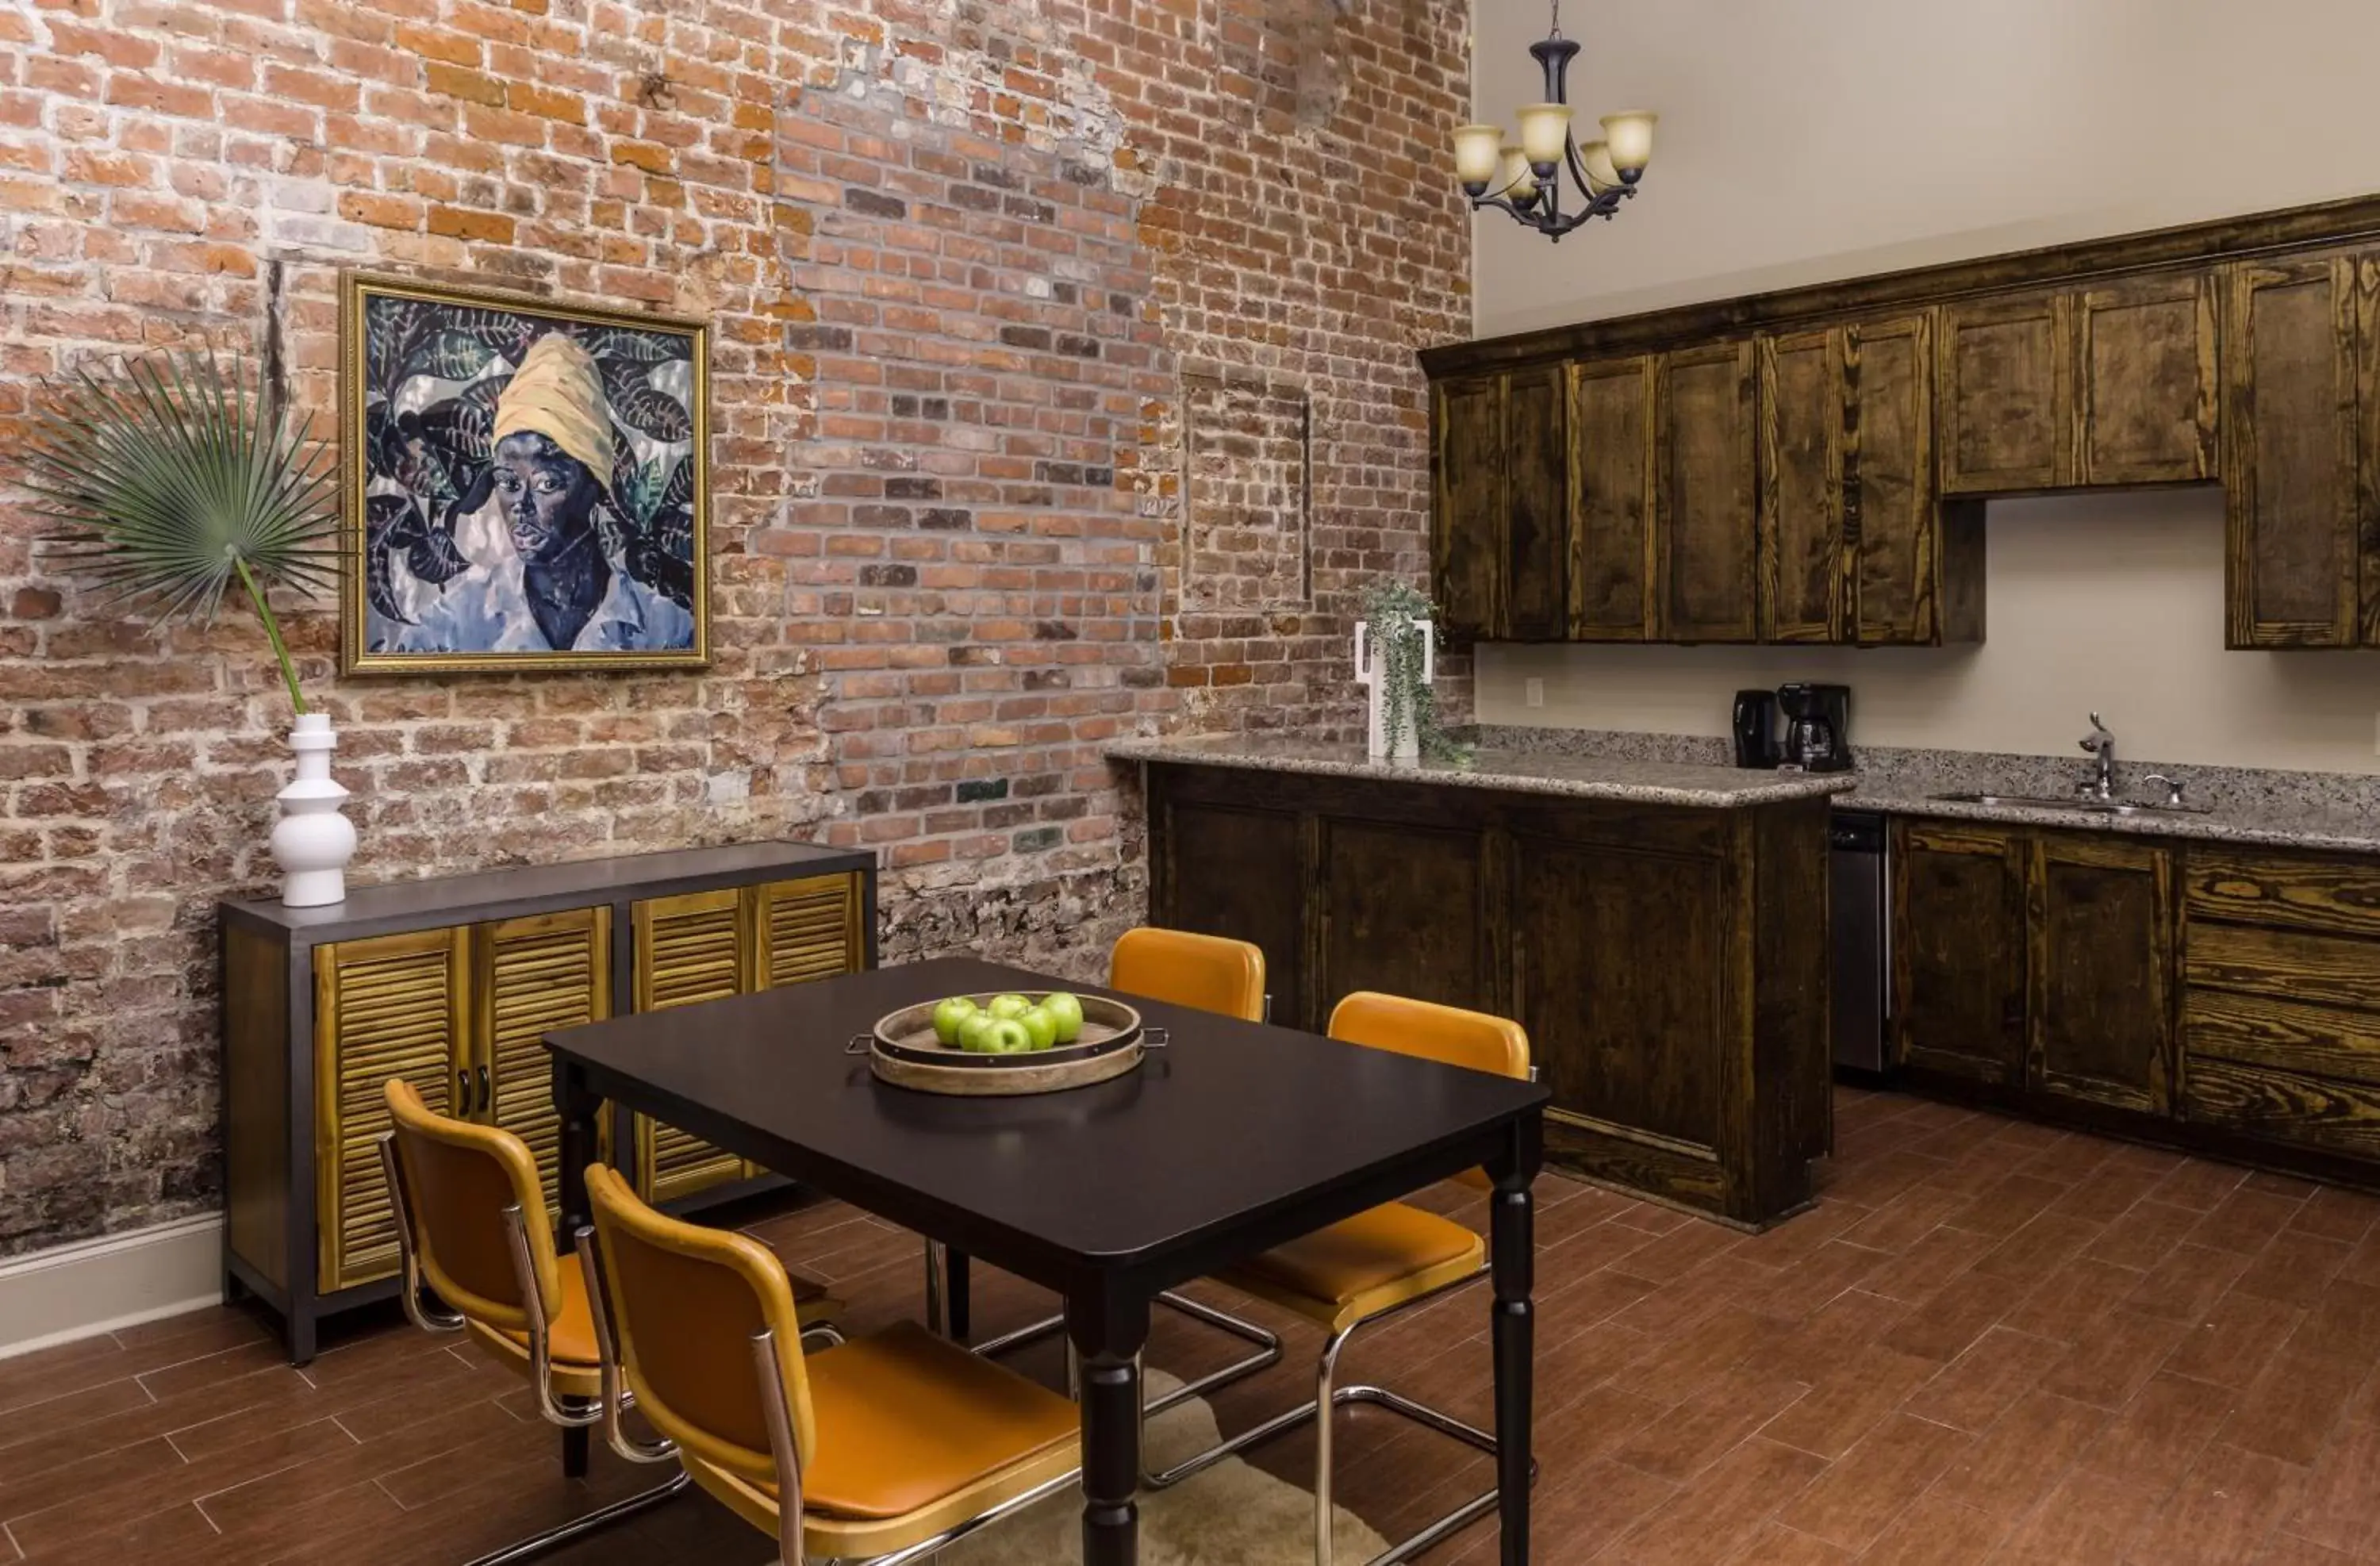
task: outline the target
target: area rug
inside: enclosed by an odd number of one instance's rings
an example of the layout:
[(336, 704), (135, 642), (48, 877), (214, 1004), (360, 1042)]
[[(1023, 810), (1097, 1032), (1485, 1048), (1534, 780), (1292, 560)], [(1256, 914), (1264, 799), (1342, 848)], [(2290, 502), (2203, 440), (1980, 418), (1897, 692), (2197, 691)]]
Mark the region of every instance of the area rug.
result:
[[(1168, 1490), (1140, 1495), (1140, 1559), (1144, 1566), (1312, 1566), (1314, 1499), (1311, 1493), (1232, 1457)], [(1071, 1487), (942, 1551), (934, 1566), (1060, 1566), (1080, 1560), (1080, 1493)], [(1162, 1469), (1211, 1446), (1220, 1439), (1213, 1413), (1203, 1401), (1191, 1399), (1150, 1421), (1146, 1439), (1150, 1467)], [(1375, 1531), (1341, 1507), (1336, 1513), (1334, 1546), (1337, 1566), (1360, 1566), (1388, 1547)], [(1155, 1397), (1181, 1383), (1153, 1370), (1147, 1377), (1147, 1394)], [(1283, 1441), (1312, 1440), (1311, 1427), (1281, 1437)]]

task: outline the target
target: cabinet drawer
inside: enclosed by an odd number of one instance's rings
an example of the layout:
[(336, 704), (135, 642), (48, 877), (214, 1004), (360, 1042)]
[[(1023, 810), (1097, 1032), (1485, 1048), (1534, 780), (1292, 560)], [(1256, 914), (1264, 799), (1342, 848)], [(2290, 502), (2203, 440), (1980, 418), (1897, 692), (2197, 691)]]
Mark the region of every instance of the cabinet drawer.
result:
[(2191, 986), (2324, 1005), (2380, 1011), (2380, 945), (2356, 939), (2296, 930), (2216, 924), (2193, 924), (2188, 937), (2186, 980)]
[(2186, 1072), (2184, 1108), (2188, 1120), (2275, 1141), (2364, 1158), (2380, 1157), (2380, 1088), (2234, 1062), (2192, 1058)]
[(2314, 931), (2380, 937), (2380, 859), (2332, 857), (2315, 858), (2227, 850), (2192, 850), (2188, 860), (2186, 901), (2190, 917)]
[(2192, 989), (2187, 995), (2184, 1011), (2185, 1045), (2192, 1062), (2207, 1059), (2345, 1079), (2380, 1088), (2380, 1015), (2262, 997)]

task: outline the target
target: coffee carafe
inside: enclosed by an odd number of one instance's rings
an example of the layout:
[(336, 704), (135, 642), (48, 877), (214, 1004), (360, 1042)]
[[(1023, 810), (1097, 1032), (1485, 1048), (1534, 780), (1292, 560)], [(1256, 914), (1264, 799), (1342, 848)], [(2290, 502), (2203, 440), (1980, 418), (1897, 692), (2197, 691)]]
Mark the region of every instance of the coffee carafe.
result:
[(1777, 698), (1786, 723), (1782, 765), (1817, 773), (1849, 770), (1853, 762), (1848, 741), (1849, 689), (1847, 686), (1792, 682), (1778, 688)]
[(1750, 769), (1773, 769), (1779, 764), (1779, 754), (1776, 734), (1778, 707), (1775, 693), (1766, 689), (1748, 689), (1735, 693), (1731, 727), (1736, 767)]

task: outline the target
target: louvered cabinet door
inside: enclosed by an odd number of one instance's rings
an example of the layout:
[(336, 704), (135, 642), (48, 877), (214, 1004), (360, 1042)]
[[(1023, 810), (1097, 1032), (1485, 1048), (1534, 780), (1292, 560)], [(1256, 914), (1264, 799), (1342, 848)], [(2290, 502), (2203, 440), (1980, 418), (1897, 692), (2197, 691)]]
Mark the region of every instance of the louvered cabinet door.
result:
[(550, 1214), (558, 1213), (559, 1120), (553, 1104), (552, 1058), (540, 1040), (550, 1032), (610, 1017), (610, 908), (599, 906), (483, 924), (473, 929), (473, 1001), (476, 1012), (475, 1116), (508, 1130), (527, 1142), (536, 1159)]
[(384, 1083), (395, 1075), (410, 1081), (432, 1110), (451, 1113), (466, 1109), (457, 1080), (468, 1081), (467, 930), (453, 929), (341, 941), (314, 952), (318, 1289), (324, 1293), (392, 1276), (396, 1269), (395, 1228), (377, 1145), (390, 1123), (383, 1099)]
[(860, 877), (844, 873), (765, 884), (751, 889), (754, 909), (755, 989), (771, 989), (855, 972), (866, 965)]
[[(738, 889), (722, 890), (642, 901), (634, 905), (633, 1005), (641, 1013), (730, 998), (747, 991), (750, 965), (745, 898)], [(639, 1190), (648, 1201), (666, 1202), (746, 1174), (745, 1162), (686, 1133), (639, 1115), (635, 1123), (636, 1171)]]

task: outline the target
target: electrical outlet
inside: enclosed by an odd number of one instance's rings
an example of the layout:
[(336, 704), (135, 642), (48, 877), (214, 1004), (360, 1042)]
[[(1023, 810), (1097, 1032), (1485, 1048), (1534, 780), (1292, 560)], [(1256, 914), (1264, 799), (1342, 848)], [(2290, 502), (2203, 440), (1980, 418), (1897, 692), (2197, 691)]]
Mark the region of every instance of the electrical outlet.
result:
[(1540, 677), (1527, 677), (1524, 683), (1524, 705), (1531, 709), (1542, 708), (1545, 704), (1544, 680)]

